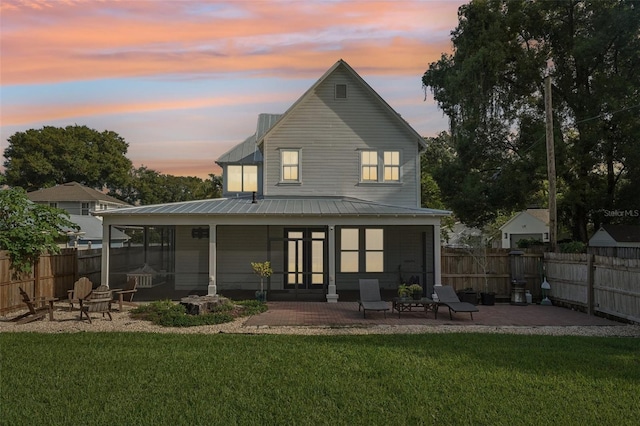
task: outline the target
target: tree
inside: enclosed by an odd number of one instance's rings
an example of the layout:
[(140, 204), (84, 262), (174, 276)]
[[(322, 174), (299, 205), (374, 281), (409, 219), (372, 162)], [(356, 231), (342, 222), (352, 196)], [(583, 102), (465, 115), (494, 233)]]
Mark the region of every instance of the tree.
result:
[(640, 4), (631, 0), (583, 1), (473, 0), (459, 9), (459, 24), (452, 32), (454, 52), (431, 64), (423, 77), (423, 85), (431, 89), (438, 104), (449, 117), (452, 140), (456, 155), (445, 179), (436, 177), (445, 201), (464, 222), (478, 226), (491, 221), (501, 212), (523, 208), (545, 189), (546, 159), (544, 145), (544, 123), (543, 80), (548, 63), (552, 64), (556, 157), (559, 193), (559, 217), (578, 240), (587, 241), (587, 222), (600, 220), (595, 212), (622, 208), (631, 202), (631, 189), (640, 184), (639, 156), (636, 144), (640, 129), (637, 117), (640, 99)]
[(118, 197), (131, 204), (138, 204), (145, 205), (187, 201), (211, 198), (219, 198), (221, 194), (222, 182), (220, 177), (210, 174), (207, 180), (196, 177), (187, 177), (162, 174), (145, 166), (131, 169), (127, 185), (120, 192), (113, 195)]
[(68, 220), (68, 215), (62, 210), (44, 205), (36, 204), (30, 201), (22, 188), (0, 189), (0, 250), (8, 250), (13, 270), (18, 273), (31, 271), (32, 266), (43, 252), (48, 252), (56, 253), (60, 251), (56, 241), (59, 237), (63, 229), (79, 229), (79, 227)]
[(8, 139), (9, 145), (4, 151), (6, 180), (9, 186), (19, 186), (29, 191), (73, 181), (100, 190), (106, 187), (114, 191), (124, 186), (132, 166), (131, 162), (126, 156), (128, 145), (117, 133), (110, 131), (99, 132), (84, 126), (73, 125), (62, 128), (47, 126), (37, 130), (33, 129), (22, 132), (17, 132)]

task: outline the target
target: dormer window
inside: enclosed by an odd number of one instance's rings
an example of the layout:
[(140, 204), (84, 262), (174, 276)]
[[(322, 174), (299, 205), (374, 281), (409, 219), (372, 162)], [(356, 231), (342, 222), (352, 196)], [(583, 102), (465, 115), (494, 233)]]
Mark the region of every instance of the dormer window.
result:
[(255, 165), (228, 165), (226, 172), (226, 178), (227, 192), (258, 192), (258, 167)]
[(335, 98), (338, 99), (347, 99), (347, 85), (345, 84), (336, 84), (335, 87)]

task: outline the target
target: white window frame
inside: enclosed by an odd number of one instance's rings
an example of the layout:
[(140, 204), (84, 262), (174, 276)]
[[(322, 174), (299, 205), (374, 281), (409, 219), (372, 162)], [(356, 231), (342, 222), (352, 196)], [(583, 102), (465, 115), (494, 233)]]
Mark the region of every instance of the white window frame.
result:
[[(382, 155), (383, 161), (383, 171), (382, 175), (385, 182), (400, 182), (401, 173), (400, 164), (401, 164), (400, 151), (396, 150), (385, 150)], [(387, 171), (395, 172), (397, 176), (397, 179), (387, 178)], [(388, 159), (388, 153), (392, 157)], [(395, 160), (393, 157), (396, 156)]]
[[(292, 148), (280, 149), (280, 183), (301, 183), (301, 155), (302, 157), (301, 149), (297, 148), (292, 149)], [(295, 169), (297, 174), (296, 178), (284, 178), (287, 174), (285, 170), (286, 168)], [(285, 158), (287, 153), (295, 153), (297, 158), (297, 162), (285, 162)]]
[[(364, 184), (381, 183), (402, 183), (402, 151), (398, 150), (381, 150), (363, 149), (359, 151), (359, 182)], [(397, 173), (397, 179), (387, 179), (385, 174), (389, 171)], [(385, 161), (387, 154), (397, 157), (397, 162), (392, 159), (391, 163)], [(365, 167), (369, 172), (369, 179), (365, 179)], [(372, 158), (375, 158), (376, 163), (371, 162)], [(372, 173), (374, 168), (376, 174)], [(368, 157), (364, 156), (368, 153)], [(375, 180), (373, 177), (375, 174)]]
[[(379, 158), (377, 150), (360, 150), (360, 172), (359, 174), (360, 182), (379, 182)], [(365, 167), (368, 172), (366, 175), (370, 178), (365, 179)], [(375, 162), (371, 161), (375, 158)]]

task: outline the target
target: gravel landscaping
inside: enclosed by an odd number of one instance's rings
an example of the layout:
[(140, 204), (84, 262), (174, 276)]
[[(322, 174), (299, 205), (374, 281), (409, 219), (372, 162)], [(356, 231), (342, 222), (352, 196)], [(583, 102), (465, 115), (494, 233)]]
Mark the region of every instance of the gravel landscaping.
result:
[(134, 332), (192, 334), (212, 334), (223, 333), (246, 334), (284, 334), (317, 335), (397, 334), (440, 333), (491, 333), (598, 336), (603, 337), (631, 337), (640, 338), (640, 325), (623, 324), (612, 326), (538, 326), (534, 327), (514, 326), (448, 325), (386, 325), (330, 327), (331, 326), (246, 326), (247, 317), (241, 317), (230, 323), (191, 327), (164, 327), (155, 325), (148, 321), (131, 319), (128, 307), (122, 312), (112, 312), (113, 321), (93, 313), (91, 325), (86, 319), (80, 322), (78, 311), (69, 312), (66, 308), (57, 307), (54, 313), (54, 322), (46, 319), (24, 324), (16, 324), (9, 320), (22, 312), (15, 312), (0, 318), (0, 332), (72, 333), (83, 332)]

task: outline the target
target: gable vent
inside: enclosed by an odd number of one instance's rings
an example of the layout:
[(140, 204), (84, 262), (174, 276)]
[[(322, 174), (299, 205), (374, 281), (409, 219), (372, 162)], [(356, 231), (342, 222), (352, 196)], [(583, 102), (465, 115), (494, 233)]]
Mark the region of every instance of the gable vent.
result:
[(347, 85), (345, 84), (336, 84), (335, 87), (335, 98), (338, 99), (346, 99), (347, 97)]

